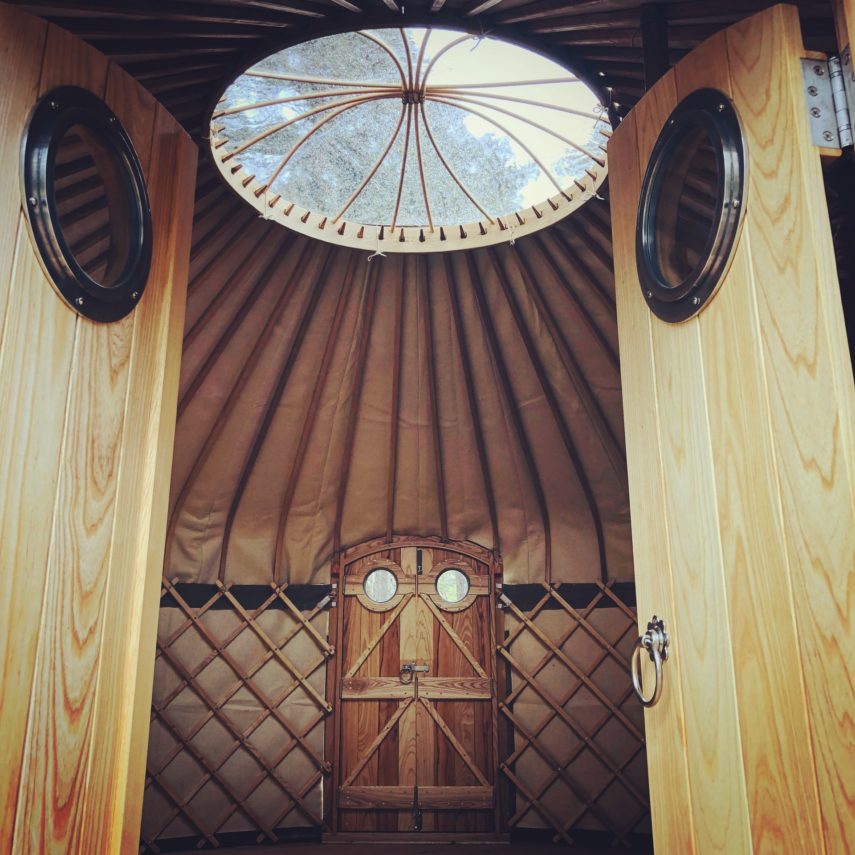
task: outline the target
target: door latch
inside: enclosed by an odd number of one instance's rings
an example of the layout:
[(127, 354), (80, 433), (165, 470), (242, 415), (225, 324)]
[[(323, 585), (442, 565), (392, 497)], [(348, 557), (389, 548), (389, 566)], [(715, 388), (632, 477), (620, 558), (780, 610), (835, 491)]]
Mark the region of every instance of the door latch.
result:
[(853, 146), (853, 135), (852, 120), (855, 115), (855, 72), (850, 49), (848, 45), (839, 56), (833, 55), (826, 60), (805, 58), (801, 60), (802, 76), (812, 143), (823, 148), (845, 148)]
[[(409, 662), (401, 665), (399, 677), (402, 683), (411, 683), (415, 673), (428, 673), (430, 667), (426, 664), (419, 665), (414, 662)], [(408, 680), (404, 678), (408, 676)]]

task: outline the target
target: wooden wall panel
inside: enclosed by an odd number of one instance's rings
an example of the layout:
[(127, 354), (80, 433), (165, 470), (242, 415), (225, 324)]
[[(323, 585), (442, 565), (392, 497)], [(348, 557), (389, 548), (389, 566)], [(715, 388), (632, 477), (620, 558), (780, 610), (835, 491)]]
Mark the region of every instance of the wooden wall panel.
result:
[[(3, 29), (21, 34), (14, 50), (5, 49), (1, 59), (4, 80), (12, 80), (14, 92), (4, 103), (4, 144), (13, 139), (17, 148), (36, 95), (60, 85), (80, 85), (105, 98), (130, 133), (147, 174), (153, 202), (155, 256), (149, 286), (136, 312), (113, 324), (100, 325), (79, 317), (57, 296), (43, 274), (22, 215), (20, 194), (0, 184), (0, 262), (9, 285), (0, 355), (0, 390), (12, 406), (3, 412), (0, 523), (5, 607), (11, 610), (3, 624), (2, 721), (5, 775), (0, 786), (0, 852), (118, 852), (131, 748), (134, 704), (150, 697), (151, 683), (135, 682), (143, 613), (142, 595), (147, 576), (159, 580), (164, 538), (154, 504), (164, 502), (170, 466), (176, 379), (184, 301), (195, 152), (185, 134), (140, 87), (98, 53), (59, 28), (46, 27), (28, 16), (0, 5)], [(40, 59), (40, 68), (27, 74), (20, 52)], [(12, 261), (2, 255), (11, 234), (16, 244)], [(156, 159), (148, 163), (154, 136)], [(17, 150), (5, 162), (17, 162)]]
[[(669, 545), (673, 595), (673, 657), (665, 666), (666, 692), (681, 683), (685, 722), (677, 722), (667, 698), (646, 715), (656, 844), (671, 853), (681, 818), (661, 811), (660, 803), (685, 797), (684, 780), (664, 777), (658, 794), (657, 771), (680, 766), (675, 724), (685, 728), (694, 845), (699, 852), (843, 852), (852, 849), (855, 758), (851, 729), (853, 629), (849, 600), (855, 561), (855, 512), (852, 439), (855, 405), (818, 152), (810, 146), (797, 59), (803, 51), (796, 11), (780, 5), (710, 39), (658, 84), (614, 137), (612, 153), (637, 148), (641, 169), (670, 110), (691, 91), (709, 85), (731, 96), (747, 136), (748, 179), (743, 232), (721, 291), (699, 317), (680, 325), (667, 325), (650, 314), (640, 293), (634, 259), (639, 173), (623, 166), (613, 169), (615, 247), (624, 395), (645, 417), (626, 420), (639, 605), (653, 592), (664, 599), (650, 608), (661, 615), (668, 610), (667, 587), (643, 550), (664, 538)], [(668, 511), (659, 518), (649, 495), (661, 477)], [(659, 474), (649, 458), (655, 445), (663, 463)], [(650, 420), (655, 412), (659, 419), (651, 436)]]

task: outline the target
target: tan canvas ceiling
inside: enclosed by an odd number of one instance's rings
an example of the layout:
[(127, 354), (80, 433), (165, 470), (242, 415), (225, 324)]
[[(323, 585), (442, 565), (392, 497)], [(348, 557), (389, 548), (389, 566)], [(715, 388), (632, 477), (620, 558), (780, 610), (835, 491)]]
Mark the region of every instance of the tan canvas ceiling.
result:
[(412, 534), (474, 541), (502, 552), (507, 581), (631, 579), (630, 540), (607, 204), (596, 199), (553, 229), (499, 248), (420, 257), (376, 256), (307, 239), (259, 218), (213, 180), (204, 186), (198, 200), (173, 479), (166, 572), (185, 581), (212, 581), (218, 577), (241, 583), (326, 582), (333, 552), (378, 536)]
[[(184, 580), (323, 582), (335, 549), (389, 533), (469, 538), (501, 550), (509, 582), (632, 577), (607, 202), (591, 201), (566, 220), (511, 247), (417, 258), (378, 257), (367, 264), (366, 252), (329, 248), (262, 220), (233, 194), (209, 166), (200, 170), (191, 286), (165, 572)], [(400, 26), (404, 8), (407, 23), (449, 26), (515, 39), (545, 51), (597, 85), (618, 119), (642, 96), (646, 81), (714, 32), (774, 0), (749, 0), (716, 8), (691, 0), (647, 6), (634, 0), (450, 0), (421, 4), (374, 0), (221, 0), (215, 3), (157, 0), (136, 7), (113, 0), (14, 0), (88, 40), (147, 86), (207, 150), (206, 129), (212, 107), (229, 81), (257, 57), (316, 35), (360, 27)], [(822, 50), (834, 44), (827, 0), (798, 0), (807, 47)], [(641, 51), (643, 30), (658, 48)]]

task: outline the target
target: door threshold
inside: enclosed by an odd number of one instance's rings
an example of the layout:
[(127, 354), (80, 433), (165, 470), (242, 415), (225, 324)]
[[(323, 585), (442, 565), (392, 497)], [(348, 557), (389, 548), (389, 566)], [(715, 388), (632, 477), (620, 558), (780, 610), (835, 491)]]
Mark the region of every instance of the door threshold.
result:
[(345, 844), (368, 843), (381, 845), (386, 844), (423, 844), (427, 843), (444, 844), (509, 844), (509, 838), (507, 834), (484, 833), (424, 832), (390, 832), (386, 833), (378, 832), (341, 832), (322, 835), (322, 843), (329, 844)]

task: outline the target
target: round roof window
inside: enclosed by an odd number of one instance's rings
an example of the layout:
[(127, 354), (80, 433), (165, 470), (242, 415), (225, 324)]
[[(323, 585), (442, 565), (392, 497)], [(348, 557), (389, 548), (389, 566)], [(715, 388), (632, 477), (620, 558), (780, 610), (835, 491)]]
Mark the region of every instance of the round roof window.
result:
[(284, 49), (251, 67), (227, 88), (211, 119), (211, 143), (215, 161), (230, 184), (265, 215), (299, 231), (340, 244), (385, 251), (432, 251), (508, 241), (557, 221), (593, 195), (606, 176), (606, 145), (610, 130), (606, 110), (588, 86), (557, 63), (518, 45), (488, 37), (477, 37), (453, 31), (409, 27), (344, 33), (320, 38)]

